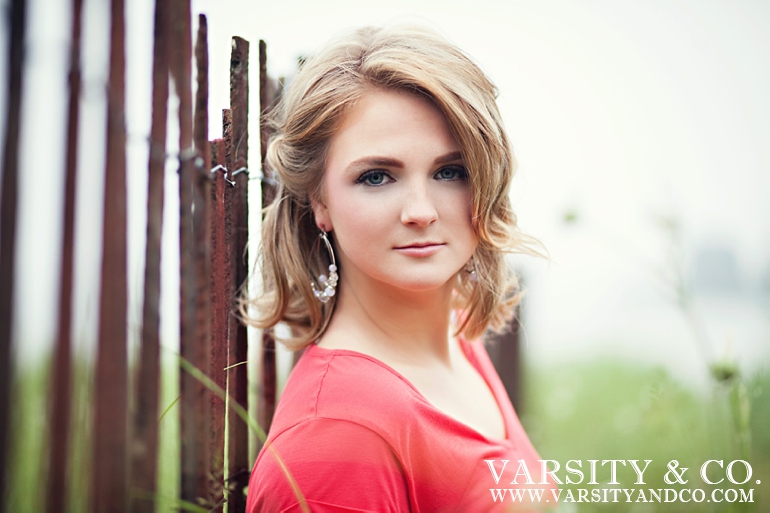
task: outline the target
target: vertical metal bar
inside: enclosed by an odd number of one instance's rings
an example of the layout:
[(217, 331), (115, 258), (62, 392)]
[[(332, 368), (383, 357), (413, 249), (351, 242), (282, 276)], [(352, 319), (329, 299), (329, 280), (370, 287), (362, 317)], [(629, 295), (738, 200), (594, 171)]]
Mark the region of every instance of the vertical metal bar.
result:
[[(229, 323), (231, 299), (231, 269), (229, 211), (232, 188), (227, 182), (227, 173), (225, 157), (225, 143), (223, 139), (217, 139), (211, 143), (213, 179), (212, 196), (212, 207), (210, 211), (211, 235), (211, 348), (209, 374), (213, 382), (223, 390), (227, 389), (227, 358)], [(222, 511), (221, 505), (224, 500), (224, 476), (225, 402), (212, 393), (211, 402), (210, 475), (212, 480), (211, 493), (215, 511)]]
[(262, 340), (260, 366), (260, 379), (258, 413), (258, 423), (266, 433), (269, 429), (274, 415), (276, 404), (276, 387), (277, 383), (276, 360), (276, 343), (272, 329), (265, 329), (262, 334)]
[[(269, 430), (276, 407), (276, 382), (277, 378), (276, 365), (275, 342), (272, 330), (263, 330), (260, 352), (260, 379), (258, 413), (258, 423), (266, 432)], [(267, 58), (266, 45), (265, 41), (259, 40), (260, 91), (260, 129), (261, 151), (261, 165), (262, 173), (267, 177), (267, 171), (264, 165), (267, 147), (270, 135), (270, 131), (265, 119), (267, 112), (272, 105), (273, 101), (266, 65)], [(274, 188), (268, 181), (263, 181), (261, 185), (262, 207), (265, 207), (271, 203), (275, 193)]]
[[(234, 228), (235, 219), (234, 208), (235, 183), (232, 176), (233, 164), (232, 113), (231, 109), (222, 109), (223, 143), (218, 151), (218, 155), (223, 157), (230, 181), (226, 198), (225, 209), (225, 216), (227, 247), (229, 258), (225, 263), (229, 274), (228, 279), (231, 289), (227, 306), (228, 317), (227, 322), (227, 335), (225, 353), (225, 366), (229, 366), (231, 349), (233, 345), (239, 323), (238, 319), (233, 313), (232, 308), (234, 293), (237, 289), (239, 284), (235, 283), (236, 263)], [(224, 447), (228, 465), (225, 469), (225, 486), (227, 491), (228, 511), (234, 511), (234, 502), (231, 502), (233, 488), (230, 481), (230, 469), (232, 464), (230, 458), (230, 444)], [(230, 414), (231, 409), (225, 408), (226, 439), (231, 439), (231, 433), (233, 418)], [(227, 391), (230, 396), (228, 400), (232, 400), (232, 371), (229, 367), (224, 376)]]
[[(266, 42), (263, 40), (259, 40), (259, 67), (260, 75), (259, 74), (260, 83), (260, 160), (262, 165), (265, 161), (270, 134), (267, 125), (265, 117), (266, 111), (271, 103), (269, 83), (269, 77), (267, 73), (267, 59)], [(263, 206), (265, 206), (264, 193), (265, 189), (263, 185)]]
[[(192, 61), (190, 0), (173, 0), (172, 35), (170, 69), (179, 100), (180, 160), (179, 180), (180, 196), (180, 349), (181, 357), (194, 364), (197, 339), (195, 318), (196, 310), (195, 241), (193, 211), (193, 192), (196, 173), (194, 163), (191, 76)], [(197, 442), (196, 406), (200, 385), (189, 373), (182, 371), (180, 375), (180, 416), (181, 462), (180, 470), (181, 486), (180, 495), (183, 500), (196, 503), (206, 485), (200, 478), (200, 452), (202, 448)]]
[(168, 48), (169, 0), (156, 0), (154, 19), (152, 118), (151, 126), (148, 171), (147, 239), (145, 255), (144, 295), (141, 343), (136, 382), (137, 387), (136, 406), (133, 427), (131, 490), (131, 511), (137, 513), (155, 511), (154, 496), (156, 492), (158, 441), (158, 422), (160, 367), (160, 266), (164, 187), (164, 175), (166, 155), (167, 115), (169, 89)]
[(523, 406), (521, 392), (521, 362), (520, 339), (520, 325), (519, 316), (521, 312), (521, 305), (519, 305), (516, 316), (510, 322), (509, 328), (504, 332), (493, 337), (493, 343), (490, 347), (490, 356), (513, 405), (518, 414), (521, 415)]
[(127, 358), (127, 272), (125, 115), (124, 104), (125, 89), (124, 8), (123, 0), (112, 0), (111, 24), (110, 73), (108, 90), (106, 168), (104, 206), (103, 245), (98, 344), (97, 349), (95, 398), (93, 468), (93, 511), (120, 513), (127, 509)]
[(49, 411), (51, 415), (51, 425), (57, 427), (50, 430), (50, 446), (47, 476), (47, 497), (46, 509), (51, 513), (63, 511), (66, 505), (68, 447), (71, 415), (71, 320), (73, 277), (74, 225), (76, 198), (78, 133), (81, 76), (80, 69), (80, 59), (82, 15), (82, 0), (73, 0), (70, 51), (69, 88), (66, 165), (65, 176), (64, 211), (62, 222), (62, 255), (60, 271), (61, 278), (59, 296), (58, 329), (53, 368), (53, 378), (51, 382)]
[[(248, 239), (248, 173), (238, 171), (248, 167), (248, 99), (249, 95), (248, 74), (249, 42), (241, 38), (235, 36), (232, 41), (230, 76), (231, 112), (232, 116), (231, 152), (232, 168), (236, 184), (233, 196), (233, 234), (234, 280), (239, 287), (246, 282), (248, 271), (247, 243)], [(248, 483), (249, 473), (248, 448), (248, 429), (231, 408), (228, 414), (229, 437), (228, 460), (228, 484), (234, 492), (228, 503), (228, 510), (234, 512), (245, 512), (245, 496), (243, 492)], [(247, 362), (247, 335), (245, 325), (236, 321), (230, 332), (229, 366)], [(244, 409), (248, 409), (247, 370), (245, 365), (238, 365), (231, 368), (229, 375), (230, 393), (232, 399), (241, 405)]]
[[(193, 217), (195, 248), (195, 343), (191, 363), (203, 373), (208, 374), (210, 365), (211, 323), (210, 301), (211, 297), (210, 258), (210, 245), (211, 229), (209, 215), (211, 208), (211, 183), (209, 169), (211, 158), (208, 136), (208, 68), (207, 23), (205, 15), (200, 14), (195, 49), (197, 77), (193, 134), (196, 153), (193, 183)], [(194, 442), (197, 446), (196, 482), (200, 483), (198, 493), (198, 504), (206, 504), (211, 508), (210, 479), (209, 471), (211, 463), (209, 451), (211, 434), (210, 425), (211, 393), (204, 384), (195, 380)]]
[(0, 463), (0, 505), (4, 502), (9, 441), (11, 380), (13, 369), (11, 364), (12, 354), (12, 334), (16, 231), (18, 184), (18, 154), (23, 76), (24, 44), (26, 20), (26, 2), (22, 0), (11, 0), (7, 21), (10, 28), (7, 84), (8, 88), (6, 119), (6, 131), (3, 151), (2, 174), (2, 190), (0, 198)]

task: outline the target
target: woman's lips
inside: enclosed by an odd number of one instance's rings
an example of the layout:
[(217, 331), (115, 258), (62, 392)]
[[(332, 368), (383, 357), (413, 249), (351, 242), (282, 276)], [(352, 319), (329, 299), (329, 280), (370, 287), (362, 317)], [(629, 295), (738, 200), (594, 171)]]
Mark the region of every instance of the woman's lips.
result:
[(443, 243), (420, 243), (393, 248), (402, 255), (414, 257), (428, 257), (438, 252), (444, 245)]

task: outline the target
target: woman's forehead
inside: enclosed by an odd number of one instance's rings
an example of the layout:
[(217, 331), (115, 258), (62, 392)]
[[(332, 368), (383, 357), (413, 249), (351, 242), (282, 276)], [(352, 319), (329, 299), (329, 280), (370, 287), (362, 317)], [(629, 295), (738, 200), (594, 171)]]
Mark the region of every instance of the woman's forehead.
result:
[(373, 159), (379, 157), (386, 158), (407, 159), (415, 155), (428, 156), (432, 159), (461, 151), (451, 131), (443, 112), (432, 102), (423, 96), (401, 91), (379, 90), (368, 93), (349, 109), (330, 142), (328, 157), (332, 160), (351, 162), (363, 158)]

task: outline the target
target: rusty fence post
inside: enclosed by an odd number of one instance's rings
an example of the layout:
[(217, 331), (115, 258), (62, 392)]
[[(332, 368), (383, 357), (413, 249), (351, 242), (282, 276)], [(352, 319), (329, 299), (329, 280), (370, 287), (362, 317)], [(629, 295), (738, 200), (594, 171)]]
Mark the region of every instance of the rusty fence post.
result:
[[(248, 275), (248, 257), (247, 253), (248, 231), (248, 113), (249, 86), (248, 75), (249, 42), (239, 37), (233, 37), (232, 42), (230, 73), (230, 96), (232, 123), (231, 130), (230, 168), (234, 182), (232, 223), (233, 237), (233, 277), (238, 287), (245, 283)], [(245, 512), (245, 499), (244, 490), (249, 480), (248, 428), (231, 407), (228, 413), (229, 438), (228, 445), (228, 487), (232, 492), (228, 504), (228, 512)], [(229, 372), (229, 396), (248, 411), (248, 379), (246, 366), (241, 364), (247, 361), (247, 333), (245, 325), (233, 316), (230, 331), (230, 340), (228, 364)], [(231, 307), (235, 310), (237, 306), (234, 300)]]
[[(193, 132), (196, 157), (193, 172), (193, 217), (195, 257), (195, 344), (191, 357), (191, 363), (204, 374), (208, 375), (211, 337), (210, 302), (211, 298), (210, 265), (210, 237), (211, 231), (209, 213), (211, 206), (211, 183), (208, 165), (211, 161), (210, 147), (208, 141), (208, 68), (207, 21), (205, 15), (199, 15), (199, 21), (195, 47), (197, 78)], [(196, 482), (202, 485), (198, 492), (199, 502), (210, 508), (212, 504), (209, 469), (211, 458), (209, 453), (211, 392), (204, 384), (196, 380), (194, 420), (195, 426), (195, 437), (193, 441), (197, 446)]]
[(520, 336), (521, 338), (520, 319), (521, 310), (521, 303), (517, 308), (515, 317), (511, 320), (507, 329), (502, 333), (493, 335), (489, 350), (491, 359), (507, 392), (516, 412), (521, 415), (523, 406), (522, 401), (521, 387), (522, 373)]
[(12, 354), (12, 334), (16, 228), (18, 189), (18, 156), (23, 76), (24, 46), (26, 19), (26, 0), (11, 0), (7, 20), (10, 28), (7, 85), (8, 89), (6, 119), (6, 131), (3, 151), (2, 172), (2, 192), (0, 198), (0, 463), (0, 507), (4, 503), (5, 497), (9, 439), (10, 415), (10, 398), (13, 368), (11, 364)]
[[(276, 344), (272, 329), (265, 329), (262, 334), (261, 344), (259, 350), (260, 356), (259, 360), (260, 364), (258, 395), (258, 424), (267, 432), (271, 425), (276, 406), (277, 371), (276, 366)], [(272, 202), (275, 192), (264, 164), (270, 135), (270, 130), (266, 120), (266, 116), (274, 101), (267, 72), (267, 54), (265, 41), (259, 40), (260, 89), (260, 130), (261, 152), (261, 173), (266, 179), (261, 182), (261, 200), (263, 209)]]
[(52, 513), (62, 511), (66, 509), (67, 469), (72, 402), (71, 369), (71, 321), (74, 259), (74, 233), (76, 198), (78, 133), (81, 77), (80, 62), (82, 15), (83, 0), (73, 0), (70, 52), (67, 147), (65, 170), (64, 211), (62, 219), (62, 253), (60, 267), (59, 305), (55, 354), (52, 364), (53, 378), (50, 383), (49, 410), (51, 416), (50, 445), (48, 456), (46, 510)]
[(127, 509), (127, 404), (127, 272), (125, 114), (124, 106), (125, 86), (125, 29), (123, 0), (112, 0), (110, 58), (110, 72), (108, 90), (106, 167), (104, 205), (103, 246), (98, 340), (94, 397), (94, 442), (92, 463), (93, 493), (92, 511), (118, 513)]
[[(192, 89), (191, 85), (192, 67), (192, 37), (190, 0), (173, 0), (172, 16), (170, 70), (179, 100), (179, 150), (180, 246), (180, 353), (182, 358), (195, 366), (196, 342), (196, 305), (195, 230), (193, 214), (195, 171), (193, 140)], [(201, 479), (201, 452), (203, 448), (199, 442), (203, 437), (198, 431), (196, 407), (198, 396), (203, 394), (202, 385), (188, 372), (181, 370), (180, 375), (180, 436), (181, 440), (180, 463), (180, 499), (197, 505), (207, 486), (207, 479)]]
[[(229, 180), (226, 164), (224, 139), (218, 139), (211, 142), (212, 195), (212, 207), (210, 211), (211, 237), (211, 339), (209, 375), (214, 383), (223, 390), (227, 390), (227, 358), (232, 286), (230, 243), (230, 205), (232, 190)], [(222, 505), (225, 500), (224, 486), (225, 438), (225, 401), (212, 393), (210, 405), (211, 410), (210, 467), (212, 501), (215, 506), (215, 511), (222, 511)]]
[(167, 114), (169, 90), (168, 48), (169, 0), (156, 0), (154, 16), (152, 116), (149, 145), (147, 219), (147, 238), (145, 252), (144, 292), (141, 339), (136, 377), (136, 406), (133, 421), (131, 464), (130, 510), (136, 513), (150, 513), (155, 511), (155, 500), (157, 472), (160, 365), (160, 267), (164, 188), (164, 176), (166, 156)]

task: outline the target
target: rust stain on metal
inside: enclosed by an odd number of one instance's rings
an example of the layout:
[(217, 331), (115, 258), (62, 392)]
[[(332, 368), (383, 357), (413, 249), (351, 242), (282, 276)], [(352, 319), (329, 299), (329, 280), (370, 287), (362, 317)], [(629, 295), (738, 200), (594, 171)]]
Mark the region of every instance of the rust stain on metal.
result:
[(228, 170), (228, 174), (232, 181), (233, 160), (231, 148), (232, 148), (232, 113), (231, 109), (223, 109), (222, 112), (223, 136), (223, 140), (225, 160), (225, 166)]

